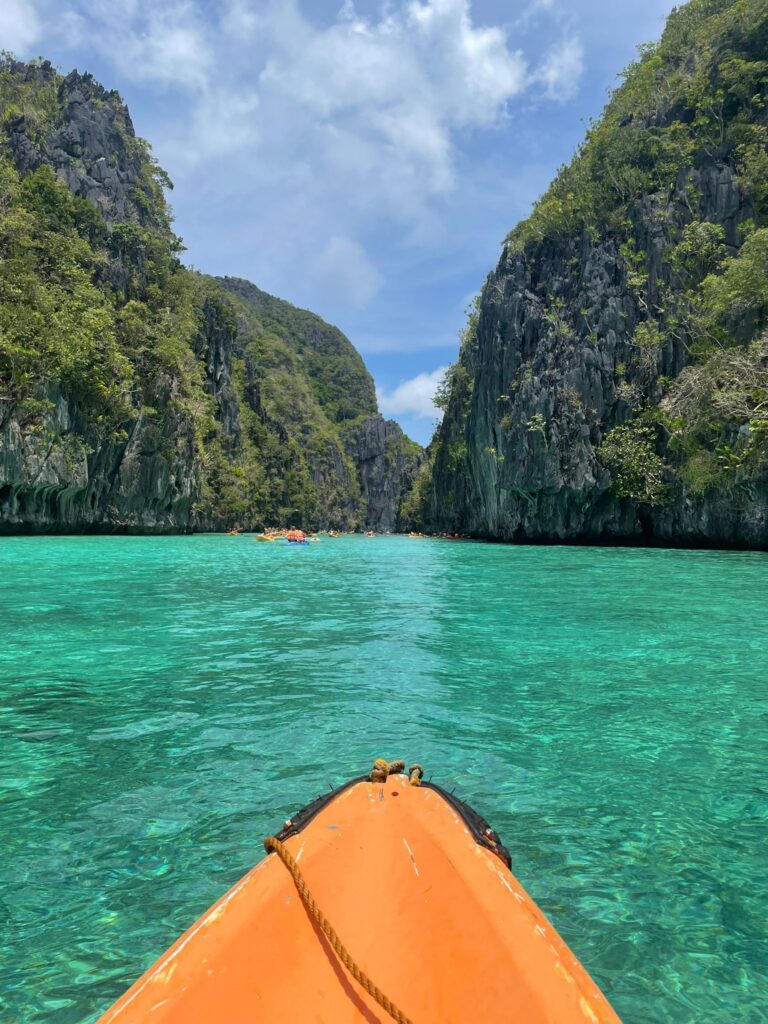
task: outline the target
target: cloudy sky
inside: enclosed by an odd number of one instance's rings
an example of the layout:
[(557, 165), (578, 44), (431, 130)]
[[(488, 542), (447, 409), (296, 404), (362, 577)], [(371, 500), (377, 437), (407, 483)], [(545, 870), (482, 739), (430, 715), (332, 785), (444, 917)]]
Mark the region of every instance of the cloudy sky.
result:
[(396, 418), (414, 438), (426, 443), (436, 420), (430, 399), (443, 368), (455, 358), (465, 308), (498, 258), (500, 242), (579, 143), (586, 119), (599, 113), (619, 70), (633, 57), (637, 44), (658, 37), (672, 0), (51, 0), (0, 0), (0, 46), (24, 58), (43, 54), (66, 72), (75, 66), (123, 93), (139, 134), (149, 139), (176, 186), (171, 198), (190, 264), (206, 272), (247, 277), (269, 292), (316, 311), (343, 329), (363, 355), (377, 383), (382, 411)]

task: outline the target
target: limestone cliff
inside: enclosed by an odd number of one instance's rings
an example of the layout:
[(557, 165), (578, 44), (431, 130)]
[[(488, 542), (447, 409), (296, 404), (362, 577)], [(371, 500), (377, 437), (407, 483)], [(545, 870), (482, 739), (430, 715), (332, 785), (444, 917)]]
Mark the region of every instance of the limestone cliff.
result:
[(411, 523), (402, 506), (413, 486), (418, 471), (425, 457), (421, 447), (409, 440), (395, 421), (387, 420), (378, 414), (351, 423), (342, 431), (342, 439), (347, 453), (357, 470), (365, 512), (363, 526), (367, 529), (395, 532), (410, 529)]
[(21, 63), (6, 57), (0, 64), (0, 455), (0, 532), (79, 530), (162, 532), (261, 526), (292, 521), (313, 528), (392, 528), (409, 474), (403, 453), (390, 458), (392, 427), (379, 458), (347, 439), (379, 421), (373, 383), (358, 353), (339, 330), (240, 279), (213, 279), (187, 270), (179, 261), (180, 241), (172, 232), (164, 192), (171, 184), (135, 131), (121, 96), (76, 71), (62, 78), (48, 62)]
[(498, 265), (486, 281), (450, 381), (450, 401), (435, 443), (432, 485), (423, 513), (427, 527), (507, 540), (630, 542), (768, 546), (768, 450), (764, 409), (768, 393), (768, 352), (764, 332), (768, 316), (767, 154), (768, 150), (768, 10), (752, 0), (693, 0), (672, 15), (660, 45), (645, 49), (575, 158), (505, 244)]
[[(90, 201), (107, 223), (134, 220), (147, 224), (155, 222), (152, 206), (158, 183), (148, 173), (149, 152), (145, 143), (136, 136), (128, 110), (117, 92), (104, 89), (91, 75), (73, 71), (63, 79), (48, 61), (25, 63), (10, 60), (3, 69), (3, 115), (5, 134), (4, 147), (21, 173), (26, 173), (44, 164), (52, 166), (73, 194)], [(169, 184), (163, 175), (161, 183)]]

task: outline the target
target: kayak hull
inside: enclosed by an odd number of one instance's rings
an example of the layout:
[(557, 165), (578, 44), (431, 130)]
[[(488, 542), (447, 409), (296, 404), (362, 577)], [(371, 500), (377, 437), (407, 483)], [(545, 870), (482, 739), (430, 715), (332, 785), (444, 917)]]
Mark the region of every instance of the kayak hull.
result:
[[(461, 813), (462, 805), (434, 786), (410, 786), (405, 775), (392, 775), (384, 782), (355, 781), (287, 824), (281, 836), (297, 863), (314, 898), (359, 966), (415, 1024), (464, 1024), (471, 1020), (517, 1021), (529, 1024), (617, 1024), (618, 1018), (589, 976), (504, 863), (505, 850)], [(390, 1019), (346, 970), (300, 898), (290, 873), (275, 855), (261, 861), (171, 947), (165, 955), (101, 1018), (100, 1024), (195, 1024), (219, 1020), (234, 1024), (283, 1020), (303, 1024), (383, 1024)]]

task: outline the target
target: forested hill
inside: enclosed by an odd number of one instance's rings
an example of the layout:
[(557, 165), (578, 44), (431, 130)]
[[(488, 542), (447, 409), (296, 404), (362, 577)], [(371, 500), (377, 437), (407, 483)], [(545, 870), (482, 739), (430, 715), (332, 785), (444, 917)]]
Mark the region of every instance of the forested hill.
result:
[(0, 63), (0, 531), (75, 530), (167, 531), (251, 527), (299, 521), (307, 527), (401, 527), (400, 508), (421, 459), (421, 450), (377, 412), (373, 383), (353, 345), (335, 327), (236, 278), (215, 279), (187, 270), (180, 261), (183, 245), (173, 232), (165, 192), (172, 185), (134, 129), (122, 99), (84, 74), (61, 75), (46, 61), (22, 63), (5, 54)]
[(327, 416), (335, 422), (373, 415), (378, 412), (374, 383), (359, 354), (341, 331), (327, 323), (314, 313), (294, 307), (289, 303), (266, 293), (250, 282), (237, 278), (225, 277), (216, 279), (219, 284), (239, 300), (234, 303), (253, 329), (282, 339), (302, 362), (314, 397)]
[(421, 481), (423, 518), (427, 526), (507, 539), (639, 540), (691, 544), (768, 545), (768, 5), (764, 0), (693, 0), (672, 12), (660, 43), (644, 47), (571, 163), (562, 169), (528, 218), (510, 233), (469, 321), (457, 364), (451, 369), (443, 398), (447, 414), (431, 449), (432, 477)]

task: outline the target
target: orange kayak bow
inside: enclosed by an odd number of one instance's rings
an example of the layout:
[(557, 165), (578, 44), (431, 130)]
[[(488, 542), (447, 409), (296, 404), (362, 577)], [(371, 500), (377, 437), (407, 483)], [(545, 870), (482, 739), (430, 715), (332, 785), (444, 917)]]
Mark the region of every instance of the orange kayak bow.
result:
[[(508, 854), (494, 831), (471, 808), (437, 786), (396, 771), (353, 781), (301, 810), (267, 846), (281, 852), (268, 855), (201, 918), (101, 1018), (99, 1024), (247, 1024), (282, 1021), (297, 1024), (385, 1024), (393, 1019), (420, 1024), (465, 1024), (475, 1021), (545, 1024), (618, 1024), (618, 1018), (589, 976), (510, 871)], [(341, 944), (360, 972), (397, 1008), (398, 1017), (383, 1008), (343, 964)], [(302, 898), (289, 868), (292, 861), (310, 896)], [(325, 915), (339, 942), (318, 921)]]

